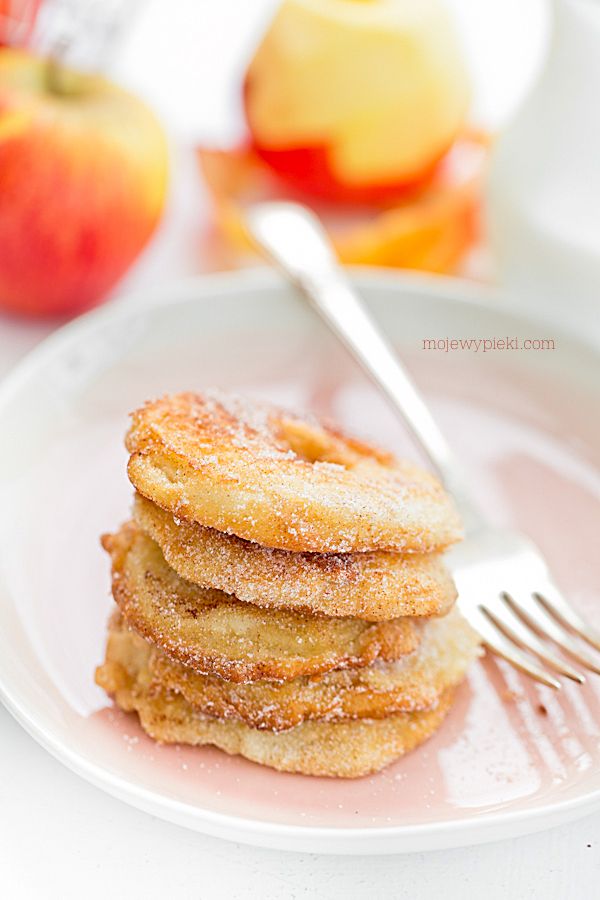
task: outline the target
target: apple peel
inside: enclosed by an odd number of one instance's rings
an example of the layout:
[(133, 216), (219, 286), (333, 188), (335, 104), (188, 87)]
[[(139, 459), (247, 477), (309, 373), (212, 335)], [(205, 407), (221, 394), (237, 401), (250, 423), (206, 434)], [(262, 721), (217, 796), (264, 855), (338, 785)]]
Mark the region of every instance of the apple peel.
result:
[[(315, 204), (316, 211), (321, 215), (341, 261), (346, 264), (415, 269), (439, 273), (454, 272), (465, 254), (478, 240), (481, 185), (490, 142), (487, 134), (473, 130), (463, 134), (438, 164), (428, 181), (408, 197), (392, 199), (377, 205), (349, 207), (339, 207), (329, 204)], [(232, 255), (231, 263), (239, 263), (253, 251), (244, 226), (245, 210), (251, 203), (269, 199), (305, 199), (283, 183), (253, 150), (248, 143), (231, 149), (221, 150), (201, 146), (197, 148), (199, 164), (213, 204), (216, 227)]]

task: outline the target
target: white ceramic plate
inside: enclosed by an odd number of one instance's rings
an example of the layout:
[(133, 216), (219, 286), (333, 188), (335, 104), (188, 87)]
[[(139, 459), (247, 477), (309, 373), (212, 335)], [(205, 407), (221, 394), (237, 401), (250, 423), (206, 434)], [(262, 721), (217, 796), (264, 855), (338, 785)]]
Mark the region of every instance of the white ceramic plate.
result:
[[(7, 706), (40, 743), (80, 775), (125, 801), (160, 816), (210, 834), (271, 847), (327, 852), (397, 852), (463, 845), (515, 835), (557, 824), (600, 807), (600, 700), (595, 676), (582, 688), (567, 684), (560, 697), (489, 661), (474, 667), (446, 724), (429, 743), (376, 776), (349, 782), (280, 774), (215, 750), (156, 746), (142, 734), (135, 718), (115, 711), (93, 681), (94, 666), (102, 659), (106, 618), (110, 609), (107, 563), (97, 537), (126, 518), (130, 499), (122, 441), (129, 411), (146, 399), (166, 391), (217, 384), (328, 413), (355, 431), (415, 457), (416, 452), (378, 394), (298, 298), (270, 273), (247, 273), (198, 280), (94, 313), (62, 329), (24, 361), (0, 389), (0, 687)], [(597, 551), (600, 438), (598, 416), (599, 354), (544, 325), (503, 312), (500, 302), (473, 286), (436, 279), (360, 273), (356, 282), (389, 337), (397, 343), (459, 455), (463, 456), (488, 514), (499, 522), (514, 523), (532, 535), (553, 560), (556, 575), (572, 600), (598, 622), (599, 555)], [(472, 338), (554, 339), (555, 351), (442, 352), (422, 349), (424, 339)]]

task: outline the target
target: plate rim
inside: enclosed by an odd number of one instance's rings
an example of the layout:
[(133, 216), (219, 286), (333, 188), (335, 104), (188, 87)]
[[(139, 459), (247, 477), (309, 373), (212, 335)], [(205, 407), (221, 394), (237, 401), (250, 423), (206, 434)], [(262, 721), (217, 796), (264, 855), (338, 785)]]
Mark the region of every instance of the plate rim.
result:
[[(293, 825), (223, 813), (169, 798), (117, 775), (70, 747), (36, 720), (35, 712), (6, 677), (0, 659), (0, 699), (7, 709), (33, 738), (56, 759), (85, 780), (130, 805), (166, 820), (209, 835), (259, 846), (302, 852), (375, 854), (413, 852), (474, 845), (542, 830), (579, 818), (600, 808), (600, 788), (566, 799), (515, 810), (508, 809), (463, 819), (404, 825), (359, 827)], [(39, 343), (0, 382), (0, 418), (4, 405), (30, 376), (49, 359), (69, 348), (73, 341), (86, 337), (103, 324), (163, 307), (182, 305), (215, 293), (239, 293), (258, 287), (273, 291), (286, 285), (285, 280), (269, 268), (259, 267), (253, 269), (193, 276), (168, 282), (151, 289), (141, 289), (91, 311), (59, 328)], [(502, 302), (502, 291), (458, 278), (417, 273), (402, 274), (386, 270), (358, 267), (350, 270), (352, 279), (360, 289), (376, 288), (425, 291), (463, 306), (485, 306), (486, 310), (537, 327), (551, 325), (558, 339), (579, 347), (600, 361), (600, 348), (537, 314), (523, 313)]]

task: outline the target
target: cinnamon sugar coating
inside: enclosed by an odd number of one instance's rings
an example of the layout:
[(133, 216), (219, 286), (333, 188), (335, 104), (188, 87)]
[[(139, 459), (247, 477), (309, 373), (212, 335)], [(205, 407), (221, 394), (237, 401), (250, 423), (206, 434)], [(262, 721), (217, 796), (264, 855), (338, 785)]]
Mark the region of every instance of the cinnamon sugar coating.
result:
[(239, 599), (268, 609), (295, 609), (335, 616), (352, 616), (371, 621), (381, 621), (404, 616), (422, 616), (443, 615), (451, 608), (457, 592), (440, 554), (407, 554), (379, 551), (348, 554), (302, 554), (267, 548), (175, 516), (137, 493), (134, 500), (133, 517), (142, 530), (158, 543), (167, 562), (180, 576), (203, 587), (217, 588), (234, 595)]
[(283, 771), (309, 775), (354, 778), (373, 773), (383, 768), (423, 742), (437, 730), (451, 705), (453, 691), (447, 690), (432, 709), (414, 713), (401, 712), (382, 719), (359, 719), (336, 722), (308, 721), (282, 733), (257, 729), (235, 720), (221, 720), (204, 715), (186, 701), (183, 695), (152, 683), (144, 649), (134, 644), (133, 635), (131, 644), (121, 643), (119, 657), (106, 662), (97, 672), (97, 682), (113, 696), (118, 706), (126, 711), (135, 711), (139, 717), (142, 728), (158, 742), (216, 746), (231, 755), (239, 754), (255, 762)]
[(365, 667), (377, 659), (393, 660), (417, 648), (422, 629), (420, 620), (406, 617), (379, 623), (371, 623), (352, 618), (335, 618), (282, 610), (265, 610), (217, 590), (201, 588), (182, 579), (168, 566), (158, 546), (133, 523), (127, 523), (116, 534), (103, 536), (103, 545), (112, 558), (112, 588), (114, 599), (130, 625), (172, 658), (204, 674), (215, 674), (234, 682), (265, 680), (290, 680), (301, 675), (321, 673), (335, 669)]
[(106, 665), (118, 662), (133, 653), (141, 653), (149, 674), (148, 686), (178, 693), (197, 711), (214, 718), (239, 720), (252, 727), (282, 732), (308, 720), (337, 721), (350, 718), (384, 718), (396, 712), (412, 712), (434, 707), (444, 692), (461, 682), (470, 663), (479, 653), (479, 639), (456, 610), (443, 619), (433, 620), (424, 627), (422, 642), (417, 650), (395, 662), (374, 664), (367, 668), (329, 672), (319, 676), (304, 676), (282, 683), (264, 681), (245, 684), (230, 683), (217, 676), (201, 675), (171, 659), (130, 629), (118, 612), (111, 620), (106, 655)]
[(156, 741), (214, 746), (284, 772), (356, 778), (379, 770), (424, 741), (438, 728), (451, 705), (454, 690), (481, 649), (479, 639), (453, 607), (457, 592), (443, 562), (443, 550), (462, 536), (454, 505), (435, 478), (413, 465), (347, 435), (328, 422), (218, 392), (168, 395), (135, 411), (126, 439), (129, 477), (136, 490), (132, 520), (101, 540), (112, 561), (112, 592), (118, 608), (110, 622), (105, 662), (96, 670), (96, 680), (123, 710), (137, 713), (143, 729)]
[(242, 400), (235, 396), (207, 392), (174, 394), (149, 403), (134, 413), (125, 444), (130, 453), (128, 475), (138, 492), (178, 516), (261, 545), (293, 552), (338, 553), (379, 550), (437, 553), (461, 537), (461, 531), (454, 505), (437, 480), (420, 468), (364, 442), (349, 437), (335, 427), (311, 417), (301, 417), (269, 405)]

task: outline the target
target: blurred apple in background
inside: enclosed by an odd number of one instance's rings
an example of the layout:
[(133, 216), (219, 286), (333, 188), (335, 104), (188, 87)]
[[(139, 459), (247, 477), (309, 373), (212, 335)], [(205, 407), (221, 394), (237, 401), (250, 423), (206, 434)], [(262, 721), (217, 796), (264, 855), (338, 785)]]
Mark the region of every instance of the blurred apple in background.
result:
[(42, 0), (0, 0), (0, 46), (26, 46), (32, 34)]
[(164, 206), (167, 178), (167, 145), (160, 124), (140, 100), (101, 77), (77, 72), (20, 50), (0, 49), (0, 309), (28, 315), (73, 315), (97, 303), (131, 265), (154, 231)]
[(284, 0), (255, 54), (246, 75), (243, 100), (255, 151), (281, 176), (301, 191), (335, 201), (374, 201), (409, 192), (425, 182), (464, 126), (469, 100), (469, 84), (461, 49), (442, 0)]
[(239, 144), (231, 147), (198, 146), (199, 162), (214, 204), (215, 222), (234, 263), (249, 257), (244, 222), (246, 206), (258, 200), (286, 196), (310, 202), (318, 211), (343, 263), (417, 269), (435, 272), (456, 272), (478, 240), (481, 179), (489, 152), (487, 135), (466, 125), (471, 90), (463, 55), (443, 0), (283, 0), (261, 39), (245, 73), (242, 89), (248, 135)]

